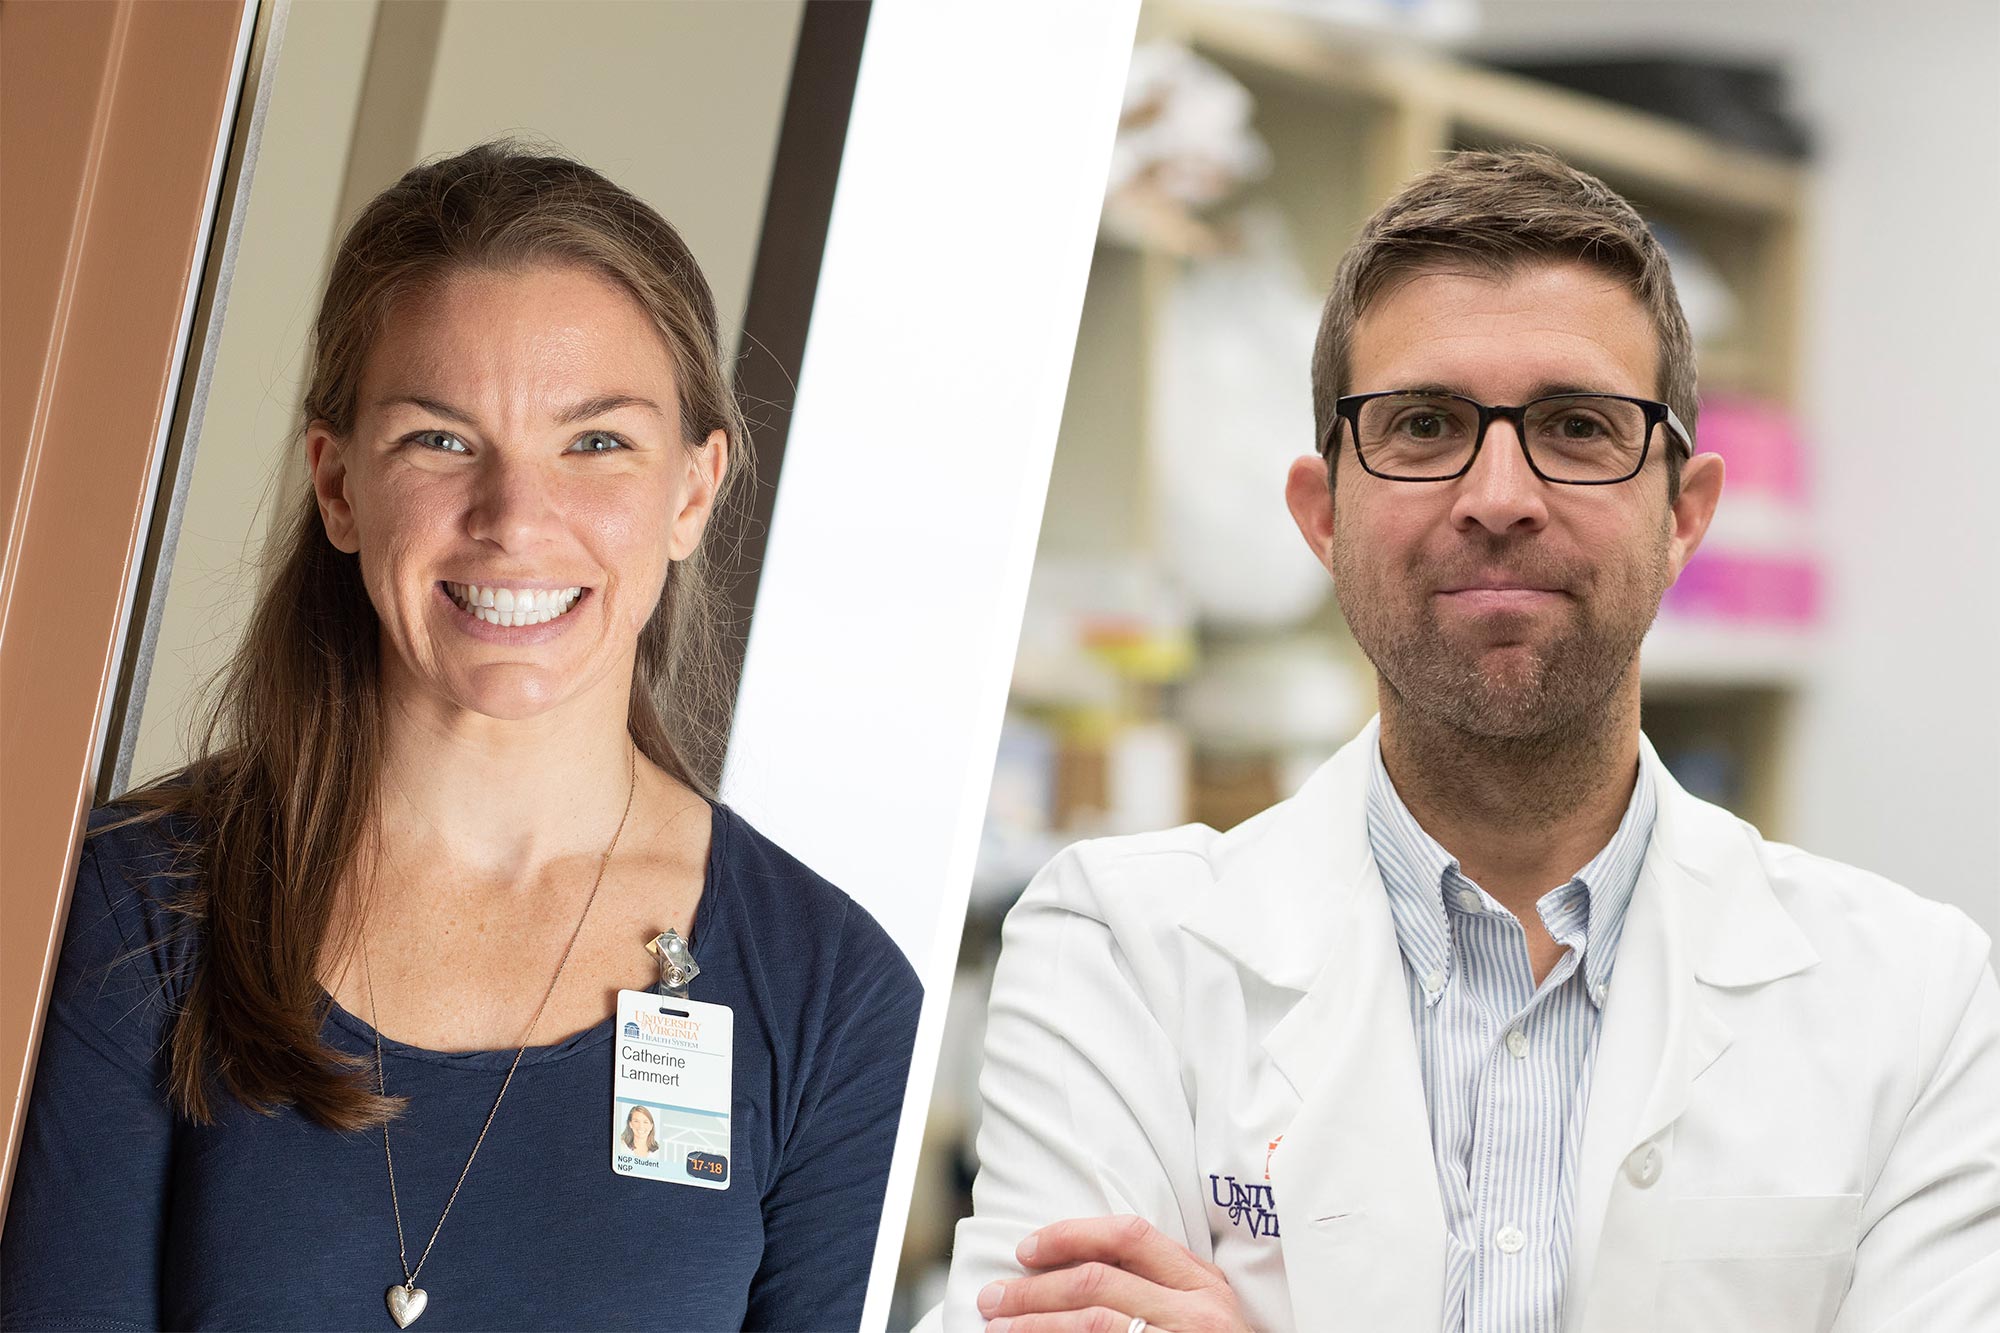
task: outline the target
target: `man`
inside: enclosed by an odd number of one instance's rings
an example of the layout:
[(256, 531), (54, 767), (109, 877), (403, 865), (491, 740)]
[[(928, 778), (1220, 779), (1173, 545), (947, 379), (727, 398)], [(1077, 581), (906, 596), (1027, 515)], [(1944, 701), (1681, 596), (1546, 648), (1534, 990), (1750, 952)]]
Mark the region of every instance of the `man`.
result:
[(1693, 450), (1694, 353), (1663, 253), (1633, 209), (1600, 182), (1540, 153), (1464, 153), (1417, 179), (1365, 225), (1328, 298), (1312, 369), (1321, 452), (1292, 466), (1286, 502), (1379, 676), (1379, 716), (1290, 799), (1222, 835), (1201, 827), (1079, 844), (1048, 866), (1009, 917), (990, 1007), (974, 1216), (959, 1226), (944, 1316), (948, 1330), (1160, 1329), (1945, 1331), (2000, 1328), (2000, 1002), (1985, 936), (1961, 914), (1866, 873), (1780, 844), (1678, 788), (1640, 732), (1639, 646), (1662, 595), (1697, 549), (1722, 492), (1723, 461)]

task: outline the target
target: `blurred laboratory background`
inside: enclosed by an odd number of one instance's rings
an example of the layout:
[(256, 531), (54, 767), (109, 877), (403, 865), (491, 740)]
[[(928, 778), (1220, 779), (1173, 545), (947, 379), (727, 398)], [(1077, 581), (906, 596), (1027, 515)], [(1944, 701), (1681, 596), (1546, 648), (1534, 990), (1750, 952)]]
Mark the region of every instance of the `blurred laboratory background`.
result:
[(1538, 144), (1599, 175), (1639, 206), (1669, 252), (1700, 354), (1699, 446), (1727, 459), (1726, 495), (1704, 546), (1668, 596), (1642, 654), (1645, 730), (1684, 786), (1751, 819), (1768, 835), (1887, 875), (2000, 931), (2000, 721), (1992, 668), (2000, 656), (2000, 560), (1985, 509), (2000, 488), (1991, 387), (2000, 368), (2000, 259), (1987, 225), (1999, 207), (1999, 9), (1984, 0), (1924, 0), (1912, 6), (1790, 0), (1310, 0), (1229, 4), (1152, 1), (1141, 14), (890, 1323), (903, 1328), (940, 1300), (954, 1223), (970, 1209), (984, 1008), (1001, 919), (1037, 868), (1070, 840), (1198, 822), (1225, 829), (1288, 794), (1375, 711), (1375, 681), (1282, 503), (1286, 465), (1313, 448), (1308, 366), (1322, 296), (1358, 224), (1409, 177), (1449, 148)]

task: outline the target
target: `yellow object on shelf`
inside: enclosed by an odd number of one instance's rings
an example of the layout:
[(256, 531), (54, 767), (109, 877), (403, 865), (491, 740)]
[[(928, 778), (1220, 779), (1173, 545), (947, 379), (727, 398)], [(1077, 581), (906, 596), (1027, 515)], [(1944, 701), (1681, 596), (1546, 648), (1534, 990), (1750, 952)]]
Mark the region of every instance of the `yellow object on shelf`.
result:
[(1126, 679), (1144, 684), (1165, 684), (1184, 678), (1193, 667), (1197, 658), (1196, 642), (1192, 632), (1185, 628), (1171, 630), (1121, 625), (1089, 626), (1084, 633), (1084, 645), (1090, 653)]

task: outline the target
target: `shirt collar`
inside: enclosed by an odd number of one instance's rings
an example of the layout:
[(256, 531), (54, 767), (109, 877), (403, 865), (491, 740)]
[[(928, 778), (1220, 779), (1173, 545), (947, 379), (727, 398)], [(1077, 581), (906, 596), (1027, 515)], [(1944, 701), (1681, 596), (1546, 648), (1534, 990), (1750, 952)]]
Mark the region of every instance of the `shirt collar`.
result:
[[(1400, 949), (1432, 1004), (1440, 997), (1453, 972), (1452, 935), (1445, 894), (1477, 889), (1461, 874), (1458, 861), (1423, 829), (1398, 794), (1382, 760), (1378, 734), (1374, 745), (1366, 803), (1367, 836), (1385, 887)], [(1594, 1005), (1602, 1008), (1627, 906), (1637, 883), (1657, 812), (1657, 787), (1647, 765), (1641, 761), (1626, 812), (1609, 842), (1570, 880), (1537, 900), (1545, 921), (1581, 891), (1586, 918), (1581, 925), (1550, 929), (1559, 938), (1579, 933), (1585, 990)]]

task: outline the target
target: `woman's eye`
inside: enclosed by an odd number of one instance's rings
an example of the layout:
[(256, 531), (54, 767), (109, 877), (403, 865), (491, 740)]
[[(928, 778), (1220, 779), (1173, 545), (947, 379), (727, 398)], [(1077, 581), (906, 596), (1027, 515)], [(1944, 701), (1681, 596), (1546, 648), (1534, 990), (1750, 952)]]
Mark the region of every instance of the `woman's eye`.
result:
[(592, 431), (580, 437), (571, 447), (571, 452), (590, 453), (599, 453), (616, 451), (627, 447), (622, 438), (606, 432)]
[[(465, 453), (469, 452), (458, 438), (449, 432), (434, 430), (419, 431), (407, 438), (421, 447), (444, 453)], [(441, 440), (444, 444), (433, 443)]]

